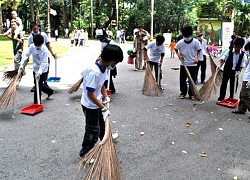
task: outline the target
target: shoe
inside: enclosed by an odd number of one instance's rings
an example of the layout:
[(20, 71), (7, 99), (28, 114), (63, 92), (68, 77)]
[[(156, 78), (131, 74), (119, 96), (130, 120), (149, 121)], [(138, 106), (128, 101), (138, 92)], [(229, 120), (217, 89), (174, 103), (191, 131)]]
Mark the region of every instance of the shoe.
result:
[(193, 96), (189, 96), (189, 99), (194, 100), (195, 100), (195, 97)]
[(233, 111), (232, 112), (232, 113), (239, 114), (245, 114), (245, 112), (237, 110)]
[(35, 92), (35, 87), (34, 85), (30, 91), (32, 92)]
[(217, 101), (216, 104), (219, 105), (220, 105), (221, 101)]
[(113, 134), (112, 135), (113, 140), (116, 140), (119, 136), (119, 134), (117, 132)]
[(201, 84), (205, 84), (207, 82), (205, 81), (201, 81)]
[(198, 85), (198, 80), (197, 78), (195, 84)]

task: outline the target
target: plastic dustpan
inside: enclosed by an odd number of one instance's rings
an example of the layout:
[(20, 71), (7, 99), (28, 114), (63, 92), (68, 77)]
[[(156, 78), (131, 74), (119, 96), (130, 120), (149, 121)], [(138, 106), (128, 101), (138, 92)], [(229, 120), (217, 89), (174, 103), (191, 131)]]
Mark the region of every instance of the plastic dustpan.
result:
[(60, 82), (60, 79), (62, 78), (58, 77), (51, 77), (47, 79), (46, 82)]
[(21, 109), (20, 112), (21, 113), (23, 114), (34, 115), (38, 113), (43, 111), (43, 106), (44, 108), (43, 104), (40, 104), (39, 89), (38, 83), (38, 79), (36, 79), (36, 84), (37, 100), (38, 104), (32, 104)]
[(46, 80), (46, 82), (60, 82), (61, 77), (57, 77), (57, 58), (55, 55), (55, 77), (51, 77)]
[(228, 98), (223, 100), (218, 104), (220, 105), (232, 108), (236, 107), (239, 103), (239, 100), (237, 99), (232, 98)]
[(32, 104), (28, 106), (27, 106), (23, 108), (22, 108), (20, 112), (23, 114), (35, 115), (36, 114), (43, 111), (43, 104)]

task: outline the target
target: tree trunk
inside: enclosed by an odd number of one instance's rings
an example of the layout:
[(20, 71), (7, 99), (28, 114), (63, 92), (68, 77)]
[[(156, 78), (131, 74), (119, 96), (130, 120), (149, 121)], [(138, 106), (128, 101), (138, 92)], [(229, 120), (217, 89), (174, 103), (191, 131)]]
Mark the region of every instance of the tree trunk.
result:
[(64, 0), (63, 11), (63, 16), (64, 28), (68, 27), (68, 22), (69, 22), (67, 14), (67, 5), (65, 1)]
[(39, 2), (40, 1), (36, 0), (36, 14), (35, 18), (36, 16), (35, 22), (38, 24), (40, 24), (40, 15), (39, 6)]
[(31, 19), (30, 18), (31, 22), (33, 22), (35, 21), (34, 12), (33, 1), (31, 0), (29, 0), (30, 7)]
[(2, 18), (2, 14), (1, 1), (0, 4), (0, 34), (3, 33), (3, 25)]

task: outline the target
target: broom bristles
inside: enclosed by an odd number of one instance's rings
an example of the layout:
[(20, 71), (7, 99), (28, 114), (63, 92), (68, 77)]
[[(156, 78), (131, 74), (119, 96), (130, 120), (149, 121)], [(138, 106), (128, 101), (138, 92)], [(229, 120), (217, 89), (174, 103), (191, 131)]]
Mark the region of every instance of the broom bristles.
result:
[[(121, 174), (114, 144), (113, 142), (111, 130), (108, 117), (107, 119), (106, 117), (105, 124), (105, 133), (103, 138), (101, 142), (84, 155), (84, 157), (80, 160), (79, 165), (79, 169), (75, 177), (78, 175), (81, 170), (85, 168), (89, 164), (90, 166), (84, 178), (82, 179), (87, 180), (95, 180), (93, 179), (100, 180), (121, 180)], [(90, 162), (93, 158), (94, 160), (93, 164), (90, 164)]]
[(69, 94), (73, 94), (72, 93), (77, 91), (82, 83), (83, 81), (83, 77), (77, 81), (68, 91)]
[(13, 70), (11, 71), (7, 71), (3, 73), (3, 75), (2, 80), (7, 82), (9, 84), (18, 73), (18, 70)]
[(5, 109), (9, 107), (14, 107), (16, 104), (17, 100), (16, 91), (16, 87), (17, 83), (21, 80), (21, 75), (19, 72), (15, 77), (10, 83), (3, 93), (0, 97), (0, 109)]
[(158, 84), (156, 83), (155, 78), (154, 78), (150, 67), (148, 66), (150, 65), (147, 65), (146, 72), (145, 71), (144, 81), (143, 85), (142, 94), (148, 96), (162, 96), (162, 93), (160, 89)]
[(185, 69), (188, 79), (189, 83), (189, 87), (190, 87), (193, 94), (196, 100), (200, 100), (200, 95), (196, 85), (193, 80), (186, 65), (183, 63), (183, 65)]
[(216, 90), (216, 85), (215, 80), (220, 70), (218, 68), (207, 81), (200, 89), (199, 91), (200, 95), (200, 101), (203, 102), (207, 101), (211, 96), (212, 92), (216, 92), (217, 88)]

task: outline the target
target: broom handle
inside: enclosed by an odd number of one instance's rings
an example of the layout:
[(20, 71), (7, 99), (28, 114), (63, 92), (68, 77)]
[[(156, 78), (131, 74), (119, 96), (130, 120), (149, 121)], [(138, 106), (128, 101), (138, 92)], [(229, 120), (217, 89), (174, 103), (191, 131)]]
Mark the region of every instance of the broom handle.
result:
[(162, 67), (158, 66), (158, 76), (157, 80), (158, 78), (157, 82), (159, 87), (160, 87), (160, 74), (161, 68)]
[(110, 85), (110, 73), (111, 73), (109, 69), (108, 74), (108, 81), (107, 88), (109, 91)]
[(55, 53), (55, 58), (54, 56), (55, 62), (55, 77), (57, 77), (57, 55)]
[(38, 78), (35, 78), (36, 83), (36, 87), (37, 101), (39, 105), (40, 103), (39, 90), (39, 85), (38, 80), (39, 82)]

